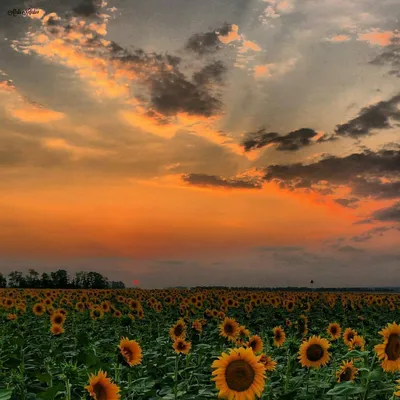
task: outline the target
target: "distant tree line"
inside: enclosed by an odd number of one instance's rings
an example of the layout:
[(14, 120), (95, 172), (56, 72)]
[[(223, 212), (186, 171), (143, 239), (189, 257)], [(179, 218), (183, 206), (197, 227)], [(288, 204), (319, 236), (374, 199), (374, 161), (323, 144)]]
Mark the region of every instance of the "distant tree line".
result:
[(90, 271), (90, 272), (81, 271), (76, 273), (74, 277), (71, 278), (66, 270), (60, 269), (54, 272), (47, 273), (45, 272), (40, 275), (40, 273), (33, 269), (29, 269), (27, 274), (24, 275), (21, 271), (13, 271), (6, 276), (0, 273), (0, 288), (41, 288), (72, 289), (109, 289), (107, 288), (118, 289), (125, 288), (124, 282), (119, 281), (109, 281), (108, 278), (97, 272)]
[(231, 289), (236, 290), (259, 291), (277, 292), (277, 291), (300, 292), (312, 292), (310, 291), (319, 292), (400, 292), (400, 287), (349, 287), (321, 288), (299, 287), (237, 287), (215, 286), (197, 286), (191, 288), (195, 290), (198, 289), (203, 290), (208, 289), (230, 290)]

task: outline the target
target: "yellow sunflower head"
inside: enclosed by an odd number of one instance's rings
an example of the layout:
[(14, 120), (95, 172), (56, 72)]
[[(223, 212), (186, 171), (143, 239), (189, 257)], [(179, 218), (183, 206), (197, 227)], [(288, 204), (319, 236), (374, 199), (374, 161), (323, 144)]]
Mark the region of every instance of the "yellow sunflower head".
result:
[(44, 304), (42, 303), (37, 303), (33, 306), (32, 310), (35, 315), (40, 316), (44, 314), (46, 310), (46, 308)]
[(353, 349), (360, 348), (362, 352), (365, 348), (365, 341), (363, 337), (359, 335), (357, 335), (353, 337), (353, 339), (349, 342), (351, 342), (350, 349)]
[(131, 367), (136, 365), (141, 364), (143, 356), (142, 355), (142, 350), (140, 346), (137, 342), (133, 340), (129, 340), (128, 338), (122, 338), (118, 347), (120, 350), (120, 352), (124, 359), (127, 364)]
[(52, 314), (50, 318), (52, 324), (63, 325), (65, 321), (66, 318), (64, 314), (56, 312)]
[(216, 382), (216, 387), (219, 391), (219, 398), (238, 399), (254, 399), (256, 396), (261, 397), (265, 384), (265, 367), (260, 361), (261, 356), (256, 356), (253, 352), (251, 348), (242, 348), (231, 349), (229, 354), (223, 353), (217, 360), (212, 363), (212, 368), (215, 368), (211, 375), (215, 376), (212, 380)]
[(334, 323), (330, 323), (327, 329), (327, 333), (330, 335), (332, 340), (336, 340), (340, 338), (341, 334), (341, 328), (339, 324), (335, 322)]
[(348, 328), (344, 331), (343, 336), (343, 340), (345, 344), (349, 347), (351, 346), (351, 341), (357, 334), (357, 332), (351, 328)]
[(64, 331), (62, 325), (56, 324), (52, 324), (50, 329), (52, 334), (56, 336), (57, 336), (63, 333)]
[(274, 328), (273, 327), (274, 341), (274, 345), (277, 347), (281, 347), (285, 341), (286, 339), (286, 335), (283, 329), (279, 326)]
[(249, 341), (248, 341), (246, 346), (252, 349), (254, 353), (261, 353), (263, 349), (263, 342), (260, 336), (256, 335), (252, 335), (254, 336), (250, 337)]
[(100, 370), (97, 375), (92, 374), (89, 379), (89, 385), (84, 388), (89, 392), (90, 396), (96, 400), (119, 400), (120, 398), (119, 392), (120, 390), (116, 384), (112, 383), (110, 378), (107, 378), (107, 373)]
[(400, 397), (400, 380), (398, 380), (395, 382), (399, 385), (396, 387), (396, 392), (395, 390), (394, 394), (396, 397)]
[(239, 325), (234, 319), (226, 317), (220, 325), (220, 335), (226, 338), (231, 340), (236, 341), (236, 339), (239, 334)]
[(270, 356), (266, 356), (265, 354), (261, 354), (260, 362), (263, 364), (266, 371), (274, 371), (276, 368), (277, 362), (273, 360), (272, 359)]
[(183, 319), (181, 317), (176, 323), (175, 325), (171, 327), (169, 333), (172, 340), (175, 340), (179, 338), (183, 338), (185, 336), (186, 332), (186, 325)]
[(328, 351), (330, 344), (327, 339), (322, 338), (318, 336), (314, 336), (307, 340), (303, 341), (300, 347), (299, 354), (298, 358), (302, 366), (310, 368), (310, 367), (319, 368), (322, 366), (326, 365), (330, 358), (330, 355)]
[(349, 361), (343, 361), (343, 362), (338, 371), (336, 372), (337, 382), (354, 381), (355, 376), (358, 372), (358, 369), (353, 365), (353, 361), (347, 362)]
[(383, 370), (387, 372), (391, 372), (400, 371), (400, 326), (396, 323), (388, 324), (386, 328), (379, 332), (381, 336), (382, 335), (384, 339), (383, 343), (375, 346), (375, 350), (381, 363)]
[(186, 341), (182, 338), (178, 338), (174, 341), (173, 346), (173, 347), (175, 351), (178, 355), (180, 353), (184, 354), (188, 354), (191, 348), (191, 343)]

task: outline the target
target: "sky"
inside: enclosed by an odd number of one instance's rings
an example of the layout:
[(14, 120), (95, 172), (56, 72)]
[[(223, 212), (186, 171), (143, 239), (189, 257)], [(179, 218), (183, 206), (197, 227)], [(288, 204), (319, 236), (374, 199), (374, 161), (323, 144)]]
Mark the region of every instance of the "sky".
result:
[(312, 279), (316, 286), (400, 286), (400, 10), (397, 0), (319, 0), (206, 0), (198, 1), (176, 0), (70, 0), (1, 0), (0, 11), (0, 270), (4, 275), (14, 270), (47, 272), (62, 268), (70, 272), (96, 270), (112, 280), (122, 280), (128, 287), (137, 279), (143, 288), (207, 285), (242, 286), (309, 286)]

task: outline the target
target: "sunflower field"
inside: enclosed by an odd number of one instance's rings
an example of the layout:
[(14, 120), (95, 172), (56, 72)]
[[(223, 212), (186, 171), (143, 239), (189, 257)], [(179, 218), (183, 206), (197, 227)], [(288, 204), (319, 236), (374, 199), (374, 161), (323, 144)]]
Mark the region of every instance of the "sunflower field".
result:
[(400, 324), (400, 294), (275, 292), (213, 289), (179, 289), (157, 290), (129, 289), (114, 290), (0, 289), (0, 400), (45, 399), (129, 400), (174, 399), (198, 400), (224, 398), (230, 400), (274, 399), (278, 400), (301, 399), (400, 399)]

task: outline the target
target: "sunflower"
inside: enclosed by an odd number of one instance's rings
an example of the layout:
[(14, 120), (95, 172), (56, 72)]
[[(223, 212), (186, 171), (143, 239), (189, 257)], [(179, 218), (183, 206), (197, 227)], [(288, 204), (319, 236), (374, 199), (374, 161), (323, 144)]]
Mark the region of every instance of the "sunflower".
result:
[(281, 347), (285, 341), (286, 339), (286, 335), (283, 329), (279, 326), (274, 328), (273, 327), (274, 341), (274, 345), (277, 347)]
[(196, 319), (192, 324), (192, 328), (199, 333), (203, 332), (202, 331), (202, 325), (200, 321)]
[(17, 315), (12, 313), (8, 313), (10, 314), (7, 314), (7, 320), (15, 320), (17, 319)]
[(276, 368), (277, 362), (273, 360), (272, 359), (270, 356), (266, 356), (265, 354), (261, 354), (260, 362), (263, 364), (266, 371), (274, 371)]
[(65, 315), (57, 312), (55, 313), (53, 313), (50, 318), (52, 324), (63, 325), (65, 321), (66, 318)]
[(107, 373), (100, 370), (97, 375), (91, 374), (89, 381), (89, 385), (84, 388), (89, 392), (90, 396), (97, 400), (119, 400), (120, 398), (119, 392), (120, 390), (116, 384), (112, 383), (110, 378), (107, 378)]
[(216, 376), (212, 380), (216, 382), (216, 387), (219, 391), (218, 398), (228, 398), (231, 400), (241, 400), (254, 399), (256, 396), (261, 397), (265, 383), (265, 367), (260, 361), (261, 356), (256, 356), (250, 347), (246, 349), (242, 347), (237, 349), (230, 349), (230, 354), (223, 353), (219, 358), (212, 363), (212, 368), (217, 368), (211, 374)]
[(92, 319), (93, 320), (102, 319), (104, 317), (104, 313), (102, 309), (97, 307), (93, 307), (90, 311), (90, 315)]
[(396, 397), (400, 397), (400, 380), (398, 380), (395, 382), (399, 384), (398, 385), (396, 388), (396, 392), (394, 392), (394, 394)]
[(344, 360), (338, 371), (336, 372), (337, 382), (354, 381), (355, 376), (358, 372), (358, 369), (353, 365), (353, 361), (348, 362)]
[(351, 342), (350, 349), (352, 350), (358, 347), (363, 351), (365, 350), (365, 341), (363, 337), (359, 335), (357, 335), (349, 342)]
[(239, 334), (239, 325), (234, 319), (226, 317), (220, 325), (220, 336), (222, 336), (228, 339), (229, 340), (231, 340), (235, 341), (236, 339)]
[(248, 347), (252, 348), (253, 352), (256, 353), (261, 353), (263, 349), (263, 342), (260, 336), (256, 335), (255, 335), (251, 337), (250, 338), (248, 342), (247, 341), (246, 347)]
[(46, 309), (44, 304), (42, 303), (37, 303), (33, 306), (32, 310), (35, 315), (39, 316), (43, 315)]
[(351, 341), (358, 333), (354, 330), (350, 328), (348, 328), (344, 331), (343, 336), (343, 340), (345, 344), (349, 347), (351, 346)]
[(330, 344), (327, 339), (322, 338), (318, 336), (314, 336), (307, 340), (306, 340), (301, 344), (298, 357), (300, 362), (303, 367), (310, 367), (319, 368), (322, 366), (326, 365), (329, 360), (330, 356), (328, 351)]
[(142, 351), (140, 346), (137, 342), (133, 340), (129, 340), (128, 338), (122, 338), (118, 347), (120, 350), (121, 354), (124, 358), (126, 362), (129, 366), (134, 366), (140, 364), (141, 364), (143, 356), (142, 355)]
[(331, 340), (337, 340), (341, 335), (341, 328), (339, 324), (335, 322), (331, 323), (330, 323), (327, 329), (327, 333), (331, 336)]
[(85, 309), (85, 303), (81, 302), (77, 302), (75, 306), (75, 309), (80, 312), (83, 312)]
[(186, 342), (183, 338), (178, 338), (174, 341), (173, 346), (173, 347), (176, 353), (178, 354), (180, 353), (184, 354), (188, 354), (191, 348), (191, 344), (190, 342)]
[(391, 324), (388, 324), (386, 328), (378, 333), (384, 337), (384, 342), (381, 344), (375, 346), (375, 350), (379, 358), (382, 362), (382, 366), (383, 370), (387, 372), (391, 372), (400, 371), (400, 326), (395, 323)]
[(59, 335), (64, 332), (62, 325), (58, 324), (52, 324), (50, 330), (52, 334), (56, 336)]
[(170, 328), (169, 333), (172, 340), (176, 340), (176, 339), (185, 337), (186, 331), (186, 326), (184, 321), (181, 317), (176, 323), (175, 325)]

